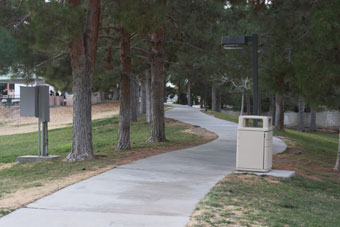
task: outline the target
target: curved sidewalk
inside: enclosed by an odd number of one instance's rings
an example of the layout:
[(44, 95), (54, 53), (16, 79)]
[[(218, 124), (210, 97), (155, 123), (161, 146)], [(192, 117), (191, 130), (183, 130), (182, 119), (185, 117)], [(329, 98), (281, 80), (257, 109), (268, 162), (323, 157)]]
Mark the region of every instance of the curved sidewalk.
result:
[[(165, 226), (185, 226), (196, 205), (211, 188), (222, 178), (233, 171), (235, 167), (236, 145), (236, 134), (237, 124), (215, 118), (202, 113), (199, 109), (183, 106), (177, 106), (175, 108), (166, 112), (166, 117), (171, 118), (191, 124), (200, 126), (218, 134), (219, 138), (210, 143), (192, 148), (161, 154), (120, 166), (104, 173), (72, 185), (28, 205), (0, 219), (0, 227), (46, 227), (78, 227), (139, 226), (154, 227)], [(286, 147), (282, 141), (275, 139), (273, 145), (276, 153), (283, 151)]]

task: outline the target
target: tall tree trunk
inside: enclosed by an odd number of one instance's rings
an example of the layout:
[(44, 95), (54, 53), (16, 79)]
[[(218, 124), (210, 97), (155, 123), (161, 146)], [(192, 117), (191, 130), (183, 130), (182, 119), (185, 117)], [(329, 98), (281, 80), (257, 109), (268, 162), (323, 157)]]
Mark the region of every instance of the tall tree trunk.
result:
[(140, 111), (141, 114), (146, 114), (146, 79), (144, 74), (140, 79), (141, 83), (141, 92), (140, 97), (141, 95)]
[(216, 87), (214, 84), (212, 87), (212, 111), (217, 111), (217, 94)]
[(276, 104), (275, 113), (275, 128), (279, 130), (284, 130), (284, 101), (282, 95), (277, 93), (275, 97), (275, 106)]
[(220, 89), (217, 89), (217, 95), (216, 110), (217, 112), (221, 112), (221, 106), (222, 98)]
[(310, 131), (315, 132), (316, 130), (316, 112), (314, 108), (311, 108), (310, 115)]
[(145, 73), (146, 79), (145, 87), (146, 93), (146, 121), (149, 123), (151, 123), (152, 118), (151, 107), (151, 68), (148, 68), (146, 71), (146, 75)]
[(244, 104), (245, 90), (242, 90), (241, 105), (240, 115), (242, 116), (244, 111)]
[(130, 85), (131, 60), (130, 55), (130, 34), (121, 27), (120, 34), (120, 119), (119, 124), (118, 139), (117, 143), (116, 150), (125, 150), (130, 149), (130, 126), (131, 110)]
[(70, 154), (66, 157), (65, 161), (77, 161), (94, 158), (92, 139), (91, 107), (92, 79), (88, 72), (86, 67), (82, 66), (87, 63), (84, 57), (82, 60), (75, 58), (76, 53), (74, 53), (75, 48), (71, 52), (72, 58), (73, 90), (73, 137), (72, 150)]
[(191, 90), (191, 80), (188, 80), (188, 85), (187, 94), (188, 106), (192, 106)]
[(270, 104), (268, 116), (271, 117), (272, 117), (272, 122), (275, 122), (275, 96), (271, 96), (270, 99)]
[(338, 151), (336, 163), (334, 169), (335, 171), (340, 172), (340, 128), (339, 130), (339, 134), (338, 147)]
[(166, 141), (165, 128), (164, 103), (164, 83), (165, 81), (163, 65), (164, 65), (164, 29), (161, 27), (156, 30), (156, 31), (152, 33), (151, 37), (152, 41), (152, 53), (151, 76), (151, 110), (152, 114), (151, 129), (151, 135), (148, 141), (151, 142), (162, 142)]
[(163, 87), (164, 85), (163, 90), (163, 103), (167, 103), (168, 98), (167, 93), (167, 89), (166, 91), (167, 85), (166, 86), (167, 83), (164, 79), (164, 82)]
[(113, 88), (113, 96), (112, 100), (114, 101), (118, 101), (120, 98), (120, 90), (118, 85), (115, 85)]
[(182, 104), (182, 101), (180, 97), (181, 93), (181, 82), (178, 82), (177, 87), (177, 104)]
[(137, 81), (137, 77), (135, 75), (131, 75), (130, 78), (130, 90), (131, 108), (131, 122), (137, 122), (138, 112), (137, 114), (138, 108), (138, 103), (137, 88), (138, 90)]
[(105, 93), (102, 91), (97, 92), (100, 94), (98, 94), (100, 98), (100, 101), (99, 102), (101, 103), (105, 101)]
[[(84, 34), (73, 39), (70, 45), (70, 52), (73, 82), (73, 135), (72, 150), (70, 154), (66, 157), (65, 161), (77, 161), (94, 158), (92, 138), (91, 104), (92, 84), (95, 65), (98, 33), (100, 14), (100, 0), (88, 0), (87, 20)], [(79, 0), (69, 0), (70, 7), (78, 8), (81, 4)]]
[(251, 115), (251, 106), (250, 97), (247, 91), (246, 90), (245, 94), (247, 109), (247, 115)]
[(305, 131), (305, 124), (304, 126), (305, 120), (305, 104), (303, 100), (304, 99), (299, 98), (298, 105), (298, 111), (299, 109), (298, 116), (298, 123), (297, 130), (303, 132)]
[(136, 95), (135, 97), (137, 105), (137, 117), (139, 117), (141, 115), (143, 114), (140, 112), (141, 106), (141, 91), (142, 93), (141, 88), (140, 81), (138, 76), (136, 76)]

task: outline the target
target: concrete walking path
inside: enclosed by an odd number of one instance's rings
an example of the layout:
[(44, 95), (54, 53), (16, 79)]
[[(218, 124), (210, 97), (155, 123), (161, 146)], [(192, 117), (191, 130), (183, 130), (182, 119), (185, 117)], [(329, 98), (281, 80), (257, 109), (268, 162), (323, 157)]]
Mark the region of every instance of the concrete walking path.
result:
[[(235, 167), (236, 147), (236, 136), (237, 124), (215, 118), (202, 113), (197, 109), (184, 106), (175, 106), (177, 107), (166, 112), (166, 117), (171, 118), (191, 124), (200, 126), (218, 134), (219, 138), (210, 143), (187, 149), (161, 154), (120, 166), (104, 173), (72, 185), (28, 205), (0, 219), (0, 227), (107, 227), (111, 226), (138, 227), (169, 226), (180, 227), (186, 225), (196, 205), (213, 186), (222, 178), (233, 171)], [(273, 144), (275, 153), (281, 152), (286, 149), (286, 145), (276, 138)]]

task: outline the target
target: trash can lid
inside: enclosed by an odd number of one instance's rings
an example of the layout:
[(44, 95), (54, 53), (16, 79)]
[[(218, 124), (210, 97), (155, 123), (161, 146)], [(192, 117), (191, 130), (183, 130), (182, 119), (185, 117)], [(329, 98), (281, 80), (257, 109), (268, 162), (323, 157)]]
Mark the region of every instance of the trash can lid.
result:
[[(273, 130), (272, 123), (272, 118), (267, 116), (246, 115), (245, 115), (239, 117), (238, 128), (239, 129), (248, 129), (264, 131), (269, 131)], [(252, 120), (256, 120), (261, 121), (258, 123), (258, 127), (254, 127), (252, 123), (250, 121)]]

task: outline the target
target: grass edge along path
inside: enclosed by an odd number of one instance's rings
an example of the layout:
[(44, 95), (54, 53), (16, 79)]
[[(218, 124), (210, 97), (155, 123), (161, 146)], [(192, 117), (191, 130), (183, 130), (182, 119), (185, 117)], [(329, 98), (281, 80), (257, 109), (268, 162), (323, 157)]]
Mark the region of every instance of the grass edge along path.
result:
[[(284, 140), (288, 145), (288, 149), (283, 153), (274, 155), (273, 164), (274, 169), (296, 170), (297, 176), (290, 179), (283, 179), (266, 176), (258, 176), (251, 174), (232, 174), (221, 180), (198, 204), (187, 227), (208, 226), (335, 226), (339, 226), (340, 214), (340, 174), (332, 171), (336, 156), (337, 146), (337, 134), (328, 132), (304, 133), (289, 129), (283, 131), (275, 131), (275, 135)], [(224, 119), (231, 118), (225, 114), (219, 113), (220, 118)]]
[[(139, 118), (137, 123), (132, 123), (131, 130), (131, 137), (132, 149), (128, 151), (114, 151), (115, 143), (119, 120), (118, 115), (112, 118), (93, 121), (93, 127), (94, 147), (96, 158), (97, 159), (71, 163), (62, 161), (71, 149), (72, 128), (67, 128), (52, 130), (49, 132), (51, 143), (50, 150), (50, 154), (56, 154), (61, 155), (60, 159), (53, 161), (15, 165), (9, 163), (5, 164), (0, 163), (0, 217), (16, 209), (67, 186), (114, 168), (119, 165), (125, 164), (136, 160), (163, 153), (191, 147), (209, 142), (217, 138), (216, 134), (201, 128), (170, 119), (166, 119), (166, 133), (169, 141), (162, 143), (146, 143), (149, 133), (149, 124), (145, 123), (145, 117)], [(5, 152), (1, 149), (12, 144), (10, 153), (3, 154), (3, 160), (9, 161), (14, 160), (17, 155), (22, 155), (22, 150), (25, 146), (30, 148), (30, 152), (35, 153), (36, 140), (31, 141), (36, 133), (27, 133), (23, 134), (0, 137), (0, 151)], [(1, 168), (4, 164), (7, 168)]]
[(201, 110), (201, 112), (215, 117), (220, 119), (230, 121), (236, 123), (238, 123), (238, 118), (239, 117), (235, 116), (229, 114), (225, 114), (220, 112), (210, 110), (206, 111), (205, 110)]

